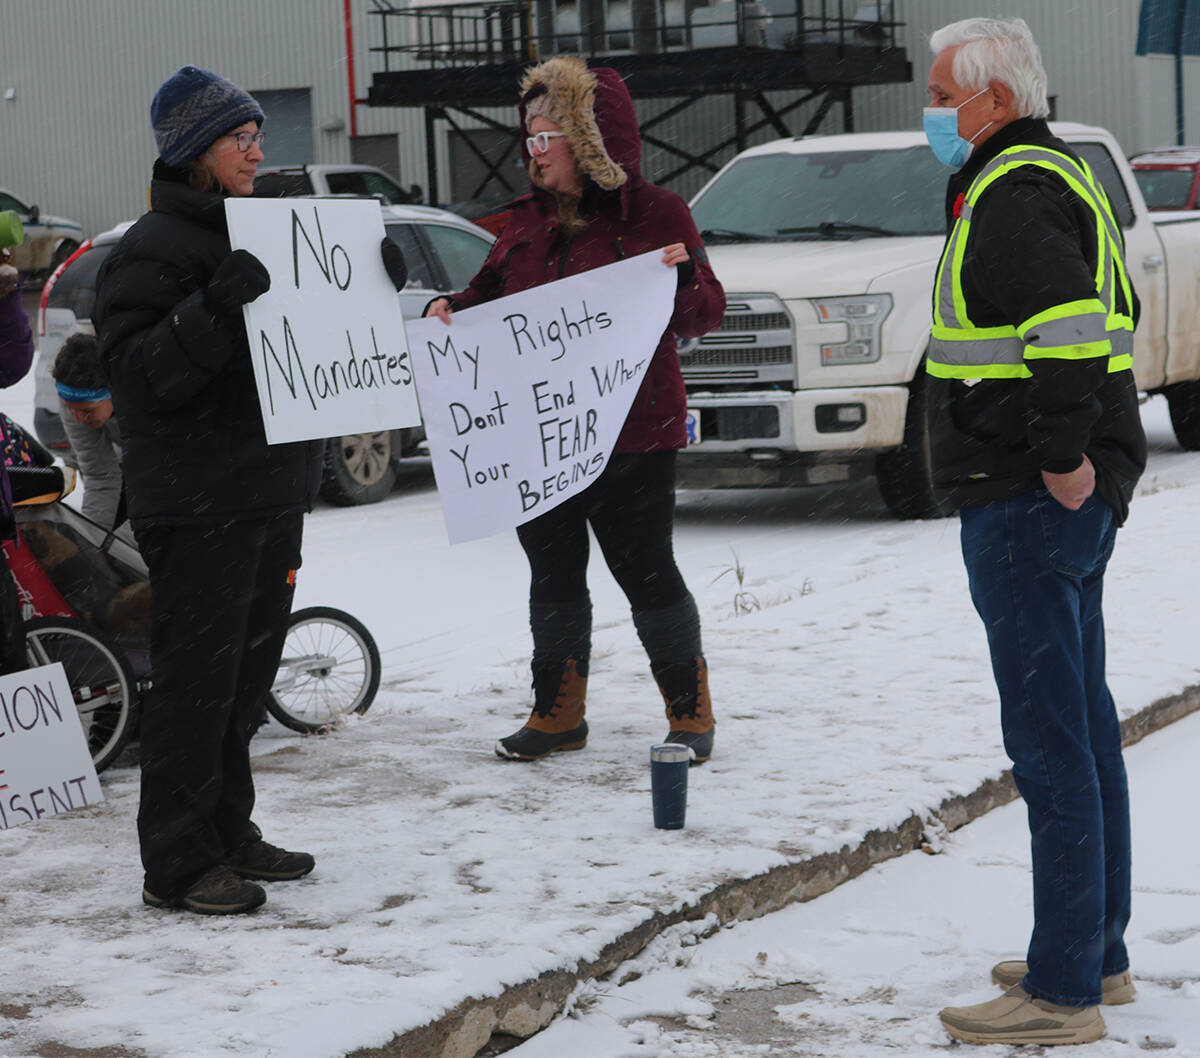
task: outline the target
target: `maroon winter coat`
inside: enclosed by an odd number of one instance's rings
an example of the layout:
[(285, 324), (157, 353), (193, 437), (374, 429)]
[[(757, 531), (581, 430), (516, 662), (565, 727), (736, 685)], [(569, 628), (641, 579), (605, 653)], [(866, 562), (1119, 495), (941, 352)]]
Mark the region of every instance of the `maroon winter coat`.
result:
[[(589, 223), (585, 231), (566, 239), (560, 228), (554, 196), (538, 187), (514, 203), (512, 214), (480, 270), (465, 291), (450, 295), (453, 308), (462, 309), (677, 243), (684, 243), (692, 260), (680, 269), (682, 285), (676, 292), (674, 311), (660, 341), (613, 450), (619, 453), (672, 450), (685, 447), (686, 395), (676, 350), (676, 336), (691, 338), (706, 334), (724, 318), (725, 294), (711, 267), (687, 205), (681, 197), (641, 178), (641, 139), (633, 103), (620, 75), (610, 68), (592, 68), (597, 80), (594, 116), (608, 155), (627, 173), (628, 181), (610, 192), (587, 180), (579, 214)], [(523, 101), (520, 110), (522, 129), (525, 117)]]

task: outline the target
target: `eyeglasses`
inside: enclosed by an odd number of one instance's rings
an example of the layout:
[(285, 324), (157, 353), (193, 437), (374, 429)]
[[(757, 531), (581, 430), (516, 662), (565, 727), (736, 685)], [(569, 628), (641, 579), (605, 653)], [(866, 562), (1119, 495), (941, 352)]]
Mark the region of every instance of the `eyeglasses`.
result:
[(254, 132), (245, 131), (241, 132), (226, 134), (235, 140), (237, 148), (240, 152), (245, 153), (249, 150), (252, 144), (261, 148), (265, 139), (265, 133), (261, 132)]
[(566, 134), (561, 131), (542, 131), (526, 139), (526, 145), (530, 154), (544, 154), (549, 150), (551, 138), (562, 137)]

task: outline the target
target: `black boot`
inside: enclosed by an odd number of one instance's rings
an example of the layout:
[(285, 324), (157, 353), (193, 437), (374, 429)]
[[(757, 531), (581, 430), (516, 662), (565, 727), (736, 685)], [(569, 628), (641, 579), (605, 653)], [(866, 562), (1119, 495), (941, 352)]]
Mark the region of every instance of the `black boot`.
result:
[(693, 751), (693, 764), (703, 763), (711, 757), (713, 750), (715, 723), (708, 685), (706, 663), (703, 655), (690, 660), (672, 663), (653, 669), (655, 678), (663, 695), (669, 727), (665, 742), (683, 744)]
[(532, 663), (534, 706), (530, 717), (521, 729), (496, 743), (495, 750), (500, 757), (525, 761), (536, 760), (554, 751), (582, 749), (586, 745), (587, 727), (584, 717), (592, 617), (590, 597), (586, 596), (560, 603), (530, 602), (530, 622), (534, 648)]
[(559, 667), (542, 665), (534, 669), (535, 704), (530, 716), (523, 727), (511, 735), (498, 741), (495, 747), (497, 755), (509, 759), (532, 761), (556, 751), (579, 750), (586, 746), (588, 728), (584, 717), (587, 680), (586, 664), (568, 658)]
[(650, 659), (652, 672), (664, 698), (670, 730), (665, 741), (685, 744), (693, 751), (693, 763), (701, 763), (709, 759), (712, 753), (715, 725), (707, 680), (707, 670), (702, 650), (699, 612), (690, 593), (678, 603), (661, 609), (633, 612), (635, 627)]

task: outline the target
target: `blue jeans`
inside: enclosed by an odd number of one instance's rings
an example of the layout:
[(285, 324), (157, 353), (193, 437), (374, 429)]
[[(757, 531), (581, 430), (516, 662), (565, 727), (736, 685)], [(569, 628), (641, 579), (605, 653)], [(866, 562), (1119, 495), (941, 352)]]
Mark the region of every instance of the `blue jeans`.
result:
[(1034, 925), (1023, 986), (1031, 995), (1066, 1006), (1095, 1006), (1101, 1001), (1101, 977), (1126, 971), (1129, 964), (1123, 937), (1130, 913), (1130, 831), (1128, 794), (1118, 718), (1105, 678), (1105, 645), (1102, 606), (1103, 576), (1117, 532), (1111, 508), (1094, 495), (1075, 513), (1064, 508), (1042, 489), (1015, 498), (961, 510), (961, 541), (973, 602), (985, 625), (1001, 706), (1002, 733), (1016, 785), (1027, 805), (1031, 839), (1034, 892)]

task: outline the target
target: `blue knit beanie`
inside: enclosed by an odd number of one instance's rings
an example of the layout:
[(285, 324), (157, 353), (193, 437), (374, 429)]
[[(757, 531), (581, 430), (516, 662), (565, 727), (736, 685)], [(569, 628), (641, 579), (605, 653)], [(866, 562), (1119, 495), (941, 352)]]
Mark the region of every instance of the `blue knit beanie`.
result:
[(151, 104), (150, 114), (160, 157), (168, 165), (179, 167), (199, 156), (220, 136), (252, 119), (262, 125), (264, 113), (255, 99), (234, 83), (209, 71), (190, 65), (182, 68), (160, 86)]

